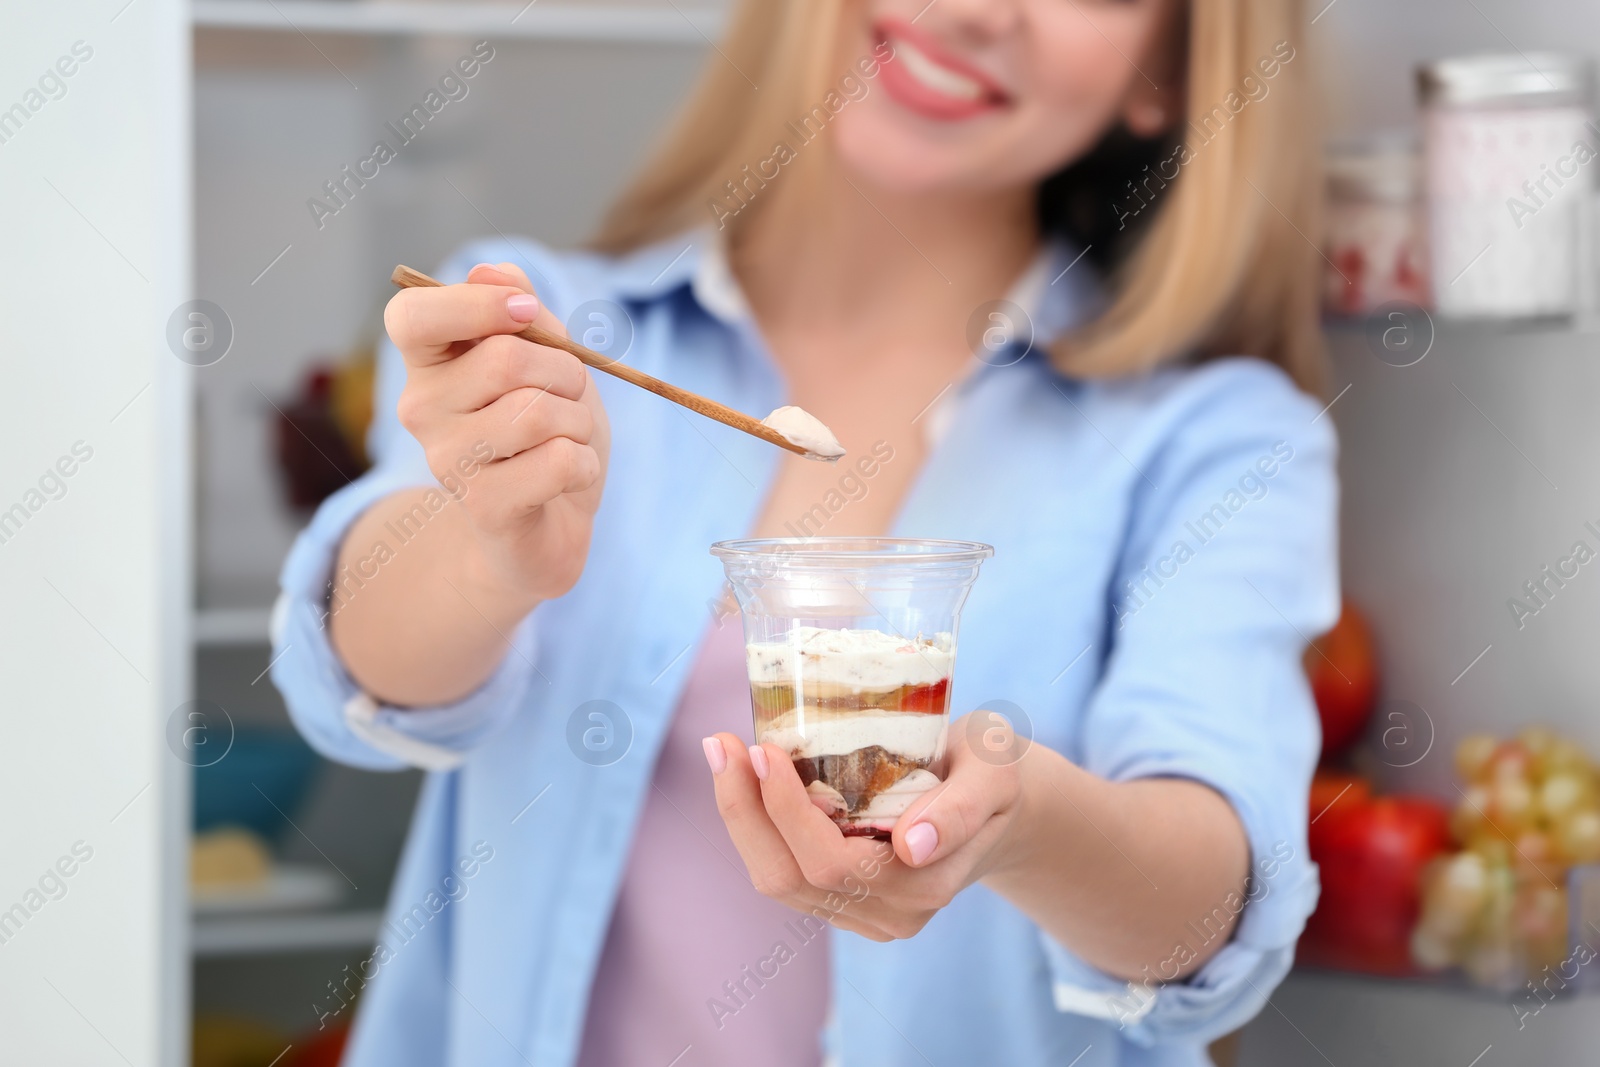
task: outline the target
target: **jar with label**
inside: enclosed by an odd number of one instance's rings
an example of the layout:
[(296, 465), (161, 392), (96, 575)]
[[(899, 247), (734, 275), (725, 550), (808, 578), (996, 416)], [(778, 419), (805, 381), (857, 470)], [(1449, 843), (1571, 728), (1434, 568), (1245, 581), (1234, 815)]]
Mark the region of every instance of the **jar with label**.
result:
[(1420, 164), (1413, 138), (1402, 134), (1379, 135), (1334, 143), (1327, 153), (1327, 268), (1325, 272), (1324, 307), (1332, 315), (1365, 316), (1387, 303), (1402, 302), (1422, 306), (1429, 302), (1425, 271)]
[(1590, 116), (1591, 72), (1588, 59), (1551, 54), (1473, 56), (1436, 61), (1419, 68), (1418, 85), (1423, 106), (1429, 257), (1435, 308), (1446, 315), (1503, 319), (1569, 316), (1578, 308), (1580, 264), (1587, 251), (1586, 229), (1600, 156), (1600, 133)]

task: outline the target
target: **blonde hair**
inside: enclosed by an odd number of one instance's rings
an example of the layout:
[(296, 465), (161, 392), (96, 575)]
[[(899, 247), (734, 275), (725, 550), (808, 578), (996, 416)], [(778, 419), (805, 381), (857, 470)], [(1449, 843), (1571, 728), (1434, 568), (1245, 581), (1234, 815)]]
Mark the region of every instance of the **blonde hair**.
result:
[[(1310, 64), (1298, 54), (1303, 15), (1298, 0), (1189, 0), (1187, 22), (1187, 121), (1152, 175), (1149, 153), (1115, 153), (1112, 136), (1098, 149), (1097, 211), (1116, 213), (1113, 198), (1157, 202), (1113, 267), (1110, 300), (1102, 315), (1054, 345), (1052, 358), (1061, 371), (1080, 377), (1124, 376), (1176, 360), (1245, 353), (1279, 364), (1304, 390), (1320, 393), (1325, 381), (1319, 328), (1321, 170)], [(653, 157), (612, 206), (592, 244), (601, 251), (623, 252), (708, 222), (707, 203), (724, 198), (726, 179), (771, 153), (773, 134), (829, 91), (844, 0), (744, 0), (693, 95)], [(800, 162), (814, 168), (824, 153), (808, 152)]]

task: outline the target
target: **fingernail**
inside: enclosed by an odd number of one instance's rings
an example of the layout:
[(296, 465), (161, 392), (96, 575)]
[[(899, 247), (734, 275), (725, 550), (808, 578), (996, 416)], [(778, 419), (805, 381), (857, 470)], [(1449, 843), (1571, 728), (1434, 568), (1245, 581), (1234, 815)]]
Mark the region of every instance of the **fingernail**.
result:
[(750, 748), (750, 758), (758, 779), (765, 781), (768, 777), (770, 770), (766, 753), (762, 747), (758, 745)]
[(519, 294), (511, 295), (507, 300), (507, 311), (513, 319), (520, 322), (530, 322), (538, 315), (539, 303), (536, 297), (530, 294)]
[(931, 823), (921, 822), (912, 827), (905, 833), (905, 840), (913, 865), (921, 865), (938, 847), (938, 832)]
[(497, 269), (494, 265), (486, 262), (480, 262), (471, 268), (468, 273), (469, 275), (474, 272), (480, 269)]
[(720, 774), (725, 770), (727, 763), (726, 753), (723, 744), (719, 738), (713, 737), (703, 738), (702, 744), (708, 764), (713, 774)]

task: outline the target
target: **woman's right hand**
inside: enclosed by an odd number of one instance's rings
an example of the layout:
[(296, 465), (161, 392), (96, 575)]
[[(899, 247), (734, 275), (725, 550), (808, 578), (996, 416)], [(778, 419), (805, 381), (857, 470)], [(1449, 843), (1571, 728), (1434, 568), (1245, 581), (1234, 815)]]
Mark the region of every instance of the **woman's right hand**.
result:
[(514, 336), (529, 323), (565, 336), (565, 327), (537, 298), (525, 274), (512, 264), (474, 266), (465, 284), (401, 290), (386, 306), (385, 326), (407, 365), (407, 381), (396, 408), (400, 422), (423, 446), (430, 469), (464, 508), (476, 557), (460, 561), (477, 586), (527, 600), (527, 608), (568, 591), (581, 574), (603, 485), (609, 446), (608, 419), (587, 368), (570, 354)]

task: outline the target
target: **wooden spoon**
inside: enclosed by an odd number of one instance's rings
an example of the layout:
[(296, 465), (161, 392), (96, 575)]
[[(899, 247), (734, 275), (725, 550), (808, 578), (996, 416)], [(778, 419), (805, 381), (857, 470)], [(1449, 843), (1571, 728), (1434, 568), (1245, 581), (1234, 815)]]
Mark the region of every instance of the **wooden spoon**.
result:
[[(758, 420), (719, 403), (651, 376), (575, 342), (534, 325), (527, 325), (517, 335), (534, 343), (566, 351), (588, 366), (643, 388), (679, 405), (777, 446), (810, 459), (829, 461), (838, 458), (823, 456), (809, 451)], [(442, 287), (444, 283), (404, 265), (398, 265), (390, 278), (397, 287)]]

